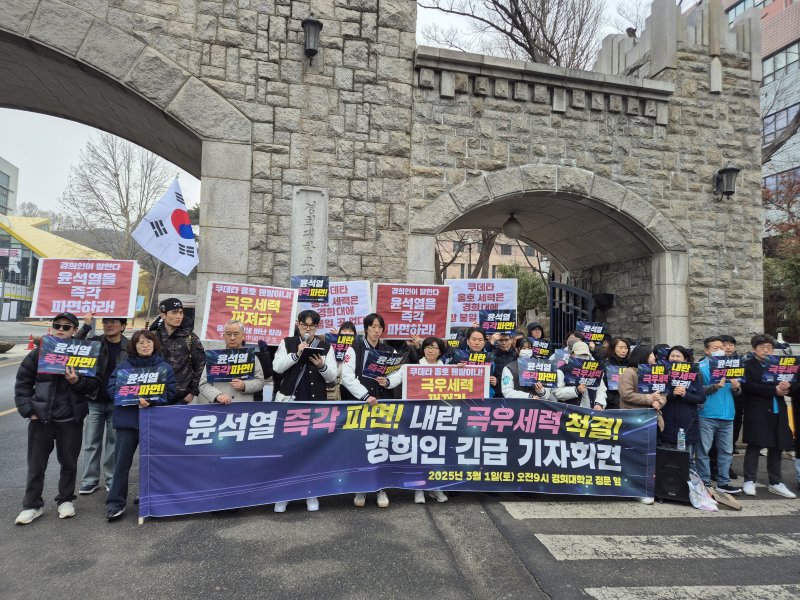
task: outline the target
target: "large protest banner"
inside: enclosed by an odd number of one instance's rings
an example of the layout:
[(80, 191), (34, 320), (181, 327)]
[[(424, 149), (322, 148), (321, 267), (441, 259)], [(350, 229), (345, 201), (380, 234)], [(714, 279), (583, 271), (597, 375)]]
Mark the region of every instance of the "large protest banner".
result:
[(40, 259), (37, 274), (30, 316), (43, 317), (51, 317), (62, 312), (69, 312), (81, 316), (87, 313), (93, 313), (97, 318), (110, 317), (133, 318), (135, 309), (139, 272), (138, 262), (130, 260), (54, 259)]
[(489, 386), (489, 365), (428, 365), (415, 364), (403, 366), (404, 372), (402, 384), (402, 397), (411, 400), (443, 400), (476, 399), (488, 398), (490, 393)]
[(373, 406), (363, 403), (243, 403), (160, 407), (140, 412), (140, 517), (159, 517), (227, 509), (320, 496), (372, 491), (391, 488), (472, 491), (512, 491), (630, 497), (653, 497), (656, 441), (656, 412), (652, 409), (593, 412), (587, 409), (543, 401), (497, 398), (489, 400), (387, 402)]
[(328, 299), (327, 303), (311, 302), (313, 303), (298, 302), (297, 311), (313, 310), (319, 313), (321, 318), (318, 328), (319, 333), (328, 332), (332, 329), (338, 330), (343, 322), (350, 321), (356, 324), (356, 332), (363, 333), (363, 318), (372, 312), (370, 285), (369, 281), (344, 281), (342, 282), (330, 282)]
[(377, 283), (375, 287), (375, 312), (381, 315), (387, 324), (382, 339), (408, 339), (413, 333), (423, 338), (434, 336), (444, 339), (448, 331), (448, 317), (450, 305), (450, 287), (442, 285), (396, 284)]
[(241, 321), (244, 325), (246, 342), (255, 343), (264, 339), (268, 345), (277, 345), (286, 337), (293, 335), (296, 316), (297, 290), (293, 289), (250, 284), (217, 282), (211, 281), (208, 284), (202, 328), (202, 339), (210, 341), (220, 340), (223, 332), (225, 323), (233, 319)]
[(517, 309), (517, 289), (518, 281), (515, 277), (507, 279), (446, 279), (444, 283), (452, 288), (452, 296), (450, 318), (450, 328), (471, 327), (474, 323), (479, 321), (479, 312), (483, 310), (490, 311), (505, 311)]

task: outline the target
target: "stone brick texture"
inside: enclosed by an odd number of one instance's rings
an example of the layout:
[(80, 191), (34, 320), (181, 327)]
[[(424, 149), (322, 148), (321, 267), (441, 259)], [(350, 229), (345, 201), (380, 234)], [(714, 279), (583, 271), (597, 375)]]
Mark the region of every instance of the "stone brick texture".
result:
[[(743, 338), (762, 328), (761, 226), (758, 83), (751, 80), (749, 54), (723, 52), (723, 94), (708, 93), (708, 48), (679, 44), (676, 68), (663, 71), (656, 77), (675, 85), (675, 93), (664, 102), (615, 90), (583, 89), (555, 76), (524, 82), (482, 71), (415, 69), (415, 0), (217, 0), (29, 0), (0, 6), (4, 30), (31, 37), (98, 68), (161, 107), (172, 101), (174, 115), (192, 121), (203, 138), (248, 142), (252, 147), (247, 278), (254, 283), (288, 284), (292, 197), (297, 186), (325, 187), (329, 193), (328, 274), (333, 278), (366, 278), (375, 281), (405, 281), (406, 249), (410, 217), (456, 186), (479, 175), (523, 165), (556, 165), (583, 168), (634, 192), (655, 207), (689, 242), (689, 311), (691, 344), (722, 329)], [(616, 293), (618, 307), (608, 316), (614, 330), (646, 339), (648, 331), (650, 262), (648, 257), (630, 257), (629, 261), (569, 274), (574, 282), (585, 282), (591, 291)], [(713, 172), (731, 162), (744, 168), (735, 197), (716, 202), (711, 195)], [(324, 25), (320, 51), (311, 64), (304, 55), (301, 22), (312, 9)], [(211, 102), (198, 80), (217, 92), (225, 104)]]

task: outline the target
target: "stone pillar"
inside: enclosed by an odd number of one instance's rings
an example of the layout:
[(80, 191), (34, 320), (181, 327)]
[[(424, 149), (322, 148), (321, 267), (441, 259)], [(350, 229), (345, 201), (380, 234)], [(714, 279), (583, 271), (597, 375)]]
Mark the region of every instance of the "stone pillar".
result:
[(290, 268), (290, 275), (327, 275), (327, 264), (328, 196), (327, 190), (320, 188), (296, 187), (293, 194), (291, 237)]
[(680, 252), (663, 252), (654, 255), (652, 259), (653, 305), (653, 337), (654, 343), (680, 344), (685, 345), (690, 344), (687, 288), (688, 280), (688, 254)]
[(436, 239), (434, 235), (416, 234), (412, 233), (408, 235), (407, 256), (407, 280), (409, 283), (426, 284), (431, 284), (435, 282), (435, 249)]
[(202, 146), (200, 224), (202, 233), (199, 243), (200, 260), (197, 276), (196, 332), (199, 333), (205, 300), (208, 280), (221, 280), (229, 282), (247, 282), (248, 268), (252, 147), (248, 144), (204, 140)]

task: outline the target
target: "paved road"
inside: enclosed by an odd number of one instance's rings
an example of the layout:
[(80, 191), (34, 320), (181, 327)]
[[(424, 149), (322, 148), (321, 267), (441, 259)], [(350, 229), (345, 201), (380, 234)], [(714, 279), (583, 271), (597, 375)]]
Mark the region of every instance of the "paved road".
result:
[[(633, 501), (537, 496), (461, 494), (445, 504), (414, 505), (411, 492), (391, 491), (392, 507), (382, 511), (371, 502), (365, 509), (354, 509), (350, 497), (323, 498), (320, 513), (307, 513), (301, 503), (293, 503), (285, 515), (274, 514), (268, 506), (234, 512), (149, 520), (140, 527), (132, 514), (113, 524), (104, 522), (104, 491), (78, 500), (76, 518), (59, 521), (53, 503), (58, 466), (53, 455), (46, 482), (44, 516), (25, 528), (13, 525), (24, 487), (26, 424), (13, 409), (13, 383), (20, 352), (0, 361), (0, 600), (47, 599), (68, 596), (91, 600), (201, 597), (205, 600), (265, 597), (277, 599), (365, 599), (381, 598), (492, 599), (676, 599), (729, 600), (795, 599), (800, 597), (800, 500), (783, 500), (759, 488), (757, 498), (743, 498), (744, 511), (710, 514), (672, 503), (645, 506)], [(792, 461), (783, 461), (786, 482), (794, 482)], [(733, 463), (741, 471), (741, 455)], [(136, 495), (134, 470), (131, 496)]]

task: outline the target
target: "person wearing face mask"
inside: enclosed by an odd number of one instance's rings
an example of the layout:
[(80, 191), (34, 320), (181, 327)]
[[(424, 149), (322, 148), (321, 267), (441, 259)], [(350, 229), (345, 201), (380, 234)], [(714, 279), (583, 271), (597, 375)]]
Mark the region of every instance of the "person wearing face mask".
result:
[[(700, 440), (698, 412), (698, 406), (705, 402), (701, 379), (697, 377), (689, 386), (668, 387), (667, 402), (662, 411), (665, 425), (663, 431), (659, 432), (658, 440), (661, 445), (671, 448), (676, 448), (679, 429), (683, 429), (685, 433), (686, 450), (689, 454), (689, 469), (695, 470), (695, 458)], [(673, 346), (669, 351), (667, 356), (669, 363), (691, 363), (689, 351), (681, 346)]]
[(698, 474), (708, 488), (711, 484), (711, 461), (710, 454), (712, 446), (716, 446), (717, 480), (717, 489), (730, 494), (738, 494), (743, 490), (730, 483), (730, 471), (733, 447), (733, 422), (735, 414), (734, 398), (740, 394), (742, 390), (738, 380), (727, 381), (723, 378), (719, 383), (711, 384), (711, 358), (725, 358), (722, 337), (712, 336), (704, 339), (704, 351), (706, 356), (698, 363), (705, 399), (698, 413), (700, 434), (700, 444), (697, 449), (697, 460)]
[[(519, 370), (519, 366), (516, 359), (507, 363), (502, 371), (501, 384), (502, 396), (506, 398), (524, 398), (531, 399), (546, 400), (550, 398), (550, 391), (541, 384), (537, 382), (534, 386), (524, 386), (520, 384)], [(530, 341), (526, 338), (520, 338), (515, 344), (518, 358), (532, 358), (532, 350)]]
[(518, 354), (514, 347), (513, 338), (510, 333), (500, 333), (493, 347), (494, 359), (491, 374), (495, 376), (494, 393), (495, 397), (503, 397), (502, 382), (502, 375), (506, 366), (512, 362), (517, 362)]
[[(602, 378), (597, 388), (588, 388), (584, 383), (576, 386), (566, 386), (565, 372), (569, 367), (569, 362), (558, 369), (558, 380), (556, 388), (550, 391), (550, 396), (552, 400), (595, 410), (604, 410), (606, 406), (606, 398), (607, 390)], [(575, 341), (572, 346), (572, 357), (588, 360), (594, 360), (588, 345), (582, 341)]]

